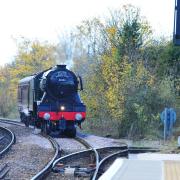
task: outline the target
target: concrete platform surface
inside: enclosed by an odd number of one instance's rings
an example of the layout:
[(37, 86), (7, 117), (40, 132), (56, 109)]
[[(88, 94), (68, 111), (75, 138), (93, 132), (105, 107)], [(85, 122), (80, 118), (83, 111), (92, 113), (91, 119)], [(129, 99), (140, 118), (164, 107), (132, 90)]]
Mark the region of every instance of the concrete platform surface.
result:
[(139, 160), (131, 160), (117, 159), (113, 164), (99, 179), (100, 180), (163, 180), (163, 163), (160, 161), (152, 161), (145, 160), (147, 161)]
[(167, 161), (164, 155), (156, 159), (154, 161), (154, 157), (150, 160), (125, 159), (121, 159), (121, 158), (115, 160), (111, 167), (98, 179), (100, 180), (180, 180), (180, 161), (176, 160), (169, 160), (170, 156), (167, 156)]

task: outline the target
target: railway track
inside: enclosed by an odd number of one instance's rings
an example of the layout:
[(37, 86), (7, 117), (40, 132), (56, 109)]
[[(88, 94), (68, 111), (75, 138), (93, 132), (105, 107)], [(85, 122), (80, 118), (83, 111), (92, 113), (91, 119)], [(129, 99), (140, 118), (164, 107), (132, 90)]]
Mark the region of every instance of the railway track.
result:
[[(51, 173), (48, 175), (46, 179), (64, 179), (67, 174), (67, 171), (69, 171), (68, 174), (67, 179), (73, 178), (75, 177), (73, 173), (72, 174), (72, 169), (70, 168), (67, 169), (66, 167), (64, 170), (64, 164), (61, 164), (62, 165), (61, 170), (65, 171), (64, 172), (64, 173), (57, 173), (55, 169), (56, 169), (54, 164), (56, 164), (58, 161), (58, 168), (61, 160), (62, 158), (64, 163), (67, 159), (66, 166), (68, 162), (68, 165), (72, 167), (73, 166), (80, 166), (85, 168), (90, 162), (92, 167), (93, 165), (93, 168), (97, 166), (99, 162), (99, 156), (97, 150), (92, 147), (89, 143), (82, 138), (80, 137), (75, 137), (77, 138), (73, 138), (72, 140), (77, 142), (78, 145), (79, 143), (85, 147), (87, 149), (85, 150), (72, 153), (69, 154), (59, 158), (55, 160), (53, 164)], [(77, 160), (78, 158), (78, 162)], [(64, 175), (65, 174), (65, 177)]]
[[(86, 150), (81, 151), (72, 153), (61, 157), (59, 152), (59, 148), (58, 141), (51, 137), (44, 135), (42, 136), (45, 136), (50, 141), (54, 149), (54, 155), (46, 166), (38, 173), (32, 178), (32, 180), (41, 179), (64, 179), (62, 180), (78, 178), (83, 179), (90, 179), (95, 180), (99, 178), (109, 167), (117, 157), (126, 158), (128, 158), (128, 154), (131, 153), (154, 152), (158, 151), (157, 149), (147, 148), (132, 147), (128, 147), (127, 145), (122, 143), (120, 146), (114, 146), (99, 148), (94, 148), (83, 138), (79, 136), (73, 139), (82, 144), (86, 147)], [(0, 122), (2, 122), (21, 126), (25, 126), (22, 123), (11, 120), (4, 119), (0, 120)]]
[[(59, 146), (57, 142), (52, 138), (49, 136), (42, 134), (40, 134), (44, 137), (49, 140), (53, 147), (54, 151), (54, 155), (45, 166), (42, 170), (38, 172), (35, 176), (31, 178), (32, 180), (43, 179), (50, 171), (53, 163), (56, 158), (58, 157), (59, 153)], [(8, 124), (16, 125), (17, 126), (21, 126), (25, 127), (23, 123), (10, 119), (0, 118), (0, 122)], [(1, 172), (4, 172), (4, 169), (7, 167), (5, 166), (1, 168), (0, 169), (0, 180), (1, 178)], [(33, 128), (32, 126), (31, 128)]]
[(0, 126), (0, 156), (1, 156), (6, 152), (7, 152), (12, 145), (15, 141), (15, 137), (14, 133), (10, 130), (4, 127)]
[(53, 163), (55, 160), (59, 155), (59, 146), (57, 142), (52, 138), (50, 136), (44, 135), (51, 143), (53, 147), (55, 152), (54, 155), (46, 166), (38, 173), (33, 177), (32, 176), (31, 180), (36, 180), (45, 178), (47, 175), (51, 170)]
[[(15, 142), (15, 137), (14, 133), (10, 130), (6, 128), (0, 126), (0, 157), (6, 153), (11, 147)], [(3, 179), (9, 171), (10, 169), (7, 164), (1, 164), (0, 167), (0, 179)]]
[[(42, 179), (43, 179), (48, 176), (48, 175), (51, 171), (51, 170), (53, 163), (58, 156), (60, 156), (59, 150), (60, 148), (57, 141), (51, 137), (43, 134), (40, 134), (43, 136), (47, 138), (51, 143), (53, 147), (55, 152), (53, 157), (45, 167), (38, 173), (33, 177), (32, 176), (31, 180)], [(99, 158), (98, 154), (94, 148), (89, 145), (86, 141), (79, 137), (78, 137), (76, 138), (75, 139), (75, 140), (82, 144), (88, 149), (91, 149), (95, 156), (96, 162), (95, 161), (96, 165), (96, 167), (99, 161), (98, 157)], [(24, 128), (24, 124), (20, 122), (10, 119), (0, 118), (0, 122), (4, 123), (9, 124), (20, 126), (23, 126)], [(31, 128), (33, 128), (32, 126)]]
[(10, 119), (6, 118), (0, 118), (0, 122), (6, 124), (12, 125), (25, 127), (23, 123), (17, 120)]
[[(98, 148), (96, 149), (90, 148), (87, 150), (82, 151), (70, 154), (60, 158), (56, 160), (53, 164), (53, 172), (58, 173), (60, 179), (67, 179), (80, 178), (91, 179), (95, 180), (102, 171), (102, 162), (106, 159), (113, 161), (115, 159), (113, 158), (122, 157), (128, 158), (128, 147), (125, 145), (121, 145), (123, 146), (109, 147)], [(82, 142), (83, 140), (84, 139), (79, 140)]]
[[(60, 156), (59, 151), (59, 149), (58, 142), (51, 137), (43, 134), (41, 134), (45, 137), (50, 140), (51, 144), (52, 144), (55, 151), (55, 153), (53, 157), (45, 167), (38, 173), (33, 177), (32, 176), (31, 180), (42, 179), (46, 177), (48, 177), (48, 175), (51, 171), (51, 170), (53, 163), (58, 156)], [(78, 137), (76, 137), (75, 140), (80, 143), (88, 149), (91, 149), (93, 155), (95, 160), (94, 166), (97, 166), (99, 162), (99, 156), (95, 148), (94, 150), (93, 147), (89, 144), (82, 138)], [(1, 120), (0, 118), (0, 122), (4, 122), (3, 123), (15, 125), (22, 126), (24, 127), (24, 124), (20, 122), (12, 120), (13, 119), (6, 119), (2, 118)], [(82, 152), (73, 153), (67, 156), (72, 156), (76, 157), (75, 153), (76, 154), (80, 154), (80, 156), (85, 155), (85, 154), (89, 155), (89, 151), (87, 149), (87, 153), (86, 150), (84, 154), (80, 153)], [(84, 159), (84, 158), (85, 157), (81, 158)], [(73, 161), (73, 158), (72, 159)]]
[(6, 178), (5, 177), (7, 173), (8, 173), (10, 169), (7, 164), (2, 164), (4, 165), (0, 165), (0, 179)]
[(82, 143), (89, 149), (78, 152), (73, 153), (59, 158), (55, 161), (54, 162), (52, 167), (53, 171), (53, 172), (59, 174), (51, 179), (61, 179), (66, 180), (78, 178), (81, 179), (90, 179), (95, 180), (97, 179), (109, 168), (116, 158), (128, 158), (129, 153), (135, 153), (133, 154), (139, 153), (152, 152), (156, 152), (160, 150), (158, 149), (154, 149), (147, 147), (128, 147), (127, 144), (123, 144), (123, 143), (119, 146), (114, 146), (99, 148), (94, 149), (91, 145), (89, 145), (87, 141), (80, 137), (77, 137), (76, 140)]

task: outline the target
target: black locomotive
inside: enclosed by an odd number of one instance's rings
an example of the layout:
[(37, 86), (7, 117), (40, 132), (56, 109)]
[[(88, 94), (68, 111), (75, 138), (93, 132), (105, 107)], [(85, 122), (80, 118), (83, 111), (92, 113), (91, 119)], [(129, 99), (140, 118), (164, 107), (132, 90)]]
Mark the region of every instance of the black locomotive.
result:
[(76, 130), (75, 125), (81, 126), (81, 123), (85, 120), (86, 112), (86, 108), (81, 100), (77, 90), (83, 90), (82, 80), (80, 76), (77, 77), (72, 71), (66, 69), (66, 65), (57, 65), (57, 66), (31, 76), (23, 78), (19, 83), (18, 88), (18, 107), (20, 115), (21, 121), (25, 123), (26, 126), (33, 125), (41, 129), (44, 133), (48, 134), (57, 131), (61, 134), (65, 134), (73, 138), (76, 134)]

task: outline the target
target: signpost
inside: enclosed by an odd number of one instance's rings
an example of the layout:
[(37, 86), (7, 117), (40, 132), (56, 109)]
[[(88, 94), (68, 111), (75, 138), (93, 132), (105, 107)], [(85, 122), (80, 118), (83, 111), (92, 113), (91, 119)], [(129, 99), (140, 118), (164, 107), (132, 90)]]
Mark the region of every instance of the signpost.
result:
[(164, 141), (168, 139), (166, 138), (170, 138), (172, 135), (173, 124), (175, 123), (176, 119), (176, 113), (173, 108), (165, 108), (163, 112), (162, 111), (160, 118), (161, 116), (161, 121), (163, 122), (164, 126)]

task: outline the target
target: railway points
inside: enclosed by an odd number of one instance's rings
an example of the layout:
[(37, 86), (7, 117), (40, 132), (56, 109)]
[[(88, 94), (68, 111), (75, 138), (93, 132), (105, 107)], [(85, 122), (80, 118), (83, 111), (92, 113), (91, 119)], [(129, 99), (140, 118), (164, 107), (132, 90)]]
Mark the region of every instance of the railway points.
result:
[[(172, 154), (165, 154), (160, 156), (155, 153), (148, 154), (144, 152), (156, 152), (160, 150), (158, 149), (146, 147), (132, 147), (128, 146), (124, 143), (120, 144), (122, 145), (99, 148), (93, 146), (89, 139), (87, 134), (82, 136), (78, 134), (79, 135), (76, 139), (74, 138), (69, 138), (70, 142), (73, 140), (75, 144), (76, 141), (84, 146), (85, 150), (78, 152), (71, 153), (58, 159), (56, 158), (59, 156), (54, 156), (54, 159), (50, 159), (52, 161), (31, 179), (33, 180), (41, 178), (52, 179), (57, 179), (60, 177), (67, 179), (70, 177), (76, 178), (77, 177), (96, 180), (97, 179), (104, 179), (108, 175), (108, 180), (112, 177), (113, 180), (114, 180), (117, 175), (117, 179), (123, 175), (122, 180), (124, 180), (123, 177), (127, 180), (132, 177), (124, 176), (126, 168), (129, 173), (133, 174), (133, 178), (137, 177), (138, 180), (140, 180), (139, 175), (143, 178), (141, 171), (144, 168), (143, 172), (144, 176), (151, 177), (155, 176), (159, 180), (172, 180), (171, 175), (173, 172), (173, 177), (178, 177), (179, 179), (179, 174), (178, 170), (180, 166), (179, 161), (171, 161), (172, 159), (176, 160), (180, 160), (180, 156)], [(14, 122), (14, 120), (7, 119), (8, 123), (21, 126), (25, 128), (23, 124), (19, 122)], [(115, 173), (113, 176), (108, 174), (111, 168), (109, 168), (111, 165), (115, 167), (117, 167), (111, 171)], [(50, 137), (55, 144), (59, 144), (57, 140), (61, 141), (61, 138), (52, 138)], [(122, 166), (118, 168), (116, 160), (120, 165)], [(6, 124), (6, 119), (3, 119), (2, 122)], [(146, 160), (143, 160), (143, 154), (146, 158)], [(116, 158), (122, 158), (121, 162)], [(56, 151), (58, 155), (59, 146)], [(130, 169), (137, 169), (133, 172), (134, 171)], [(139, 174), (138, 174), (138, 167), (139, 169)], [(145, 178), (144, 180), (150, 180)], [(165, 177), (167, 179), (161, 179)], [(116, 164), (114, 166), (113, 162)], [(124, 169), (122, 174), (122, 169)], [(3, 136), (0, 137), (3, 139)], [(133, 155), (130, 153), (134, 153)], [(131, 180), (137, 180), (133, 179)]]

